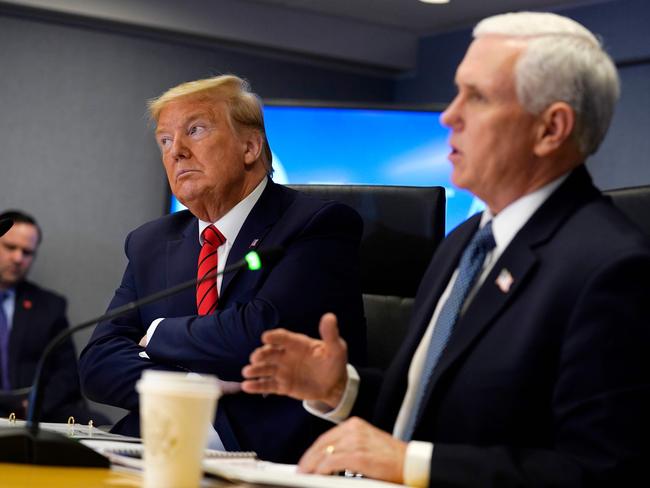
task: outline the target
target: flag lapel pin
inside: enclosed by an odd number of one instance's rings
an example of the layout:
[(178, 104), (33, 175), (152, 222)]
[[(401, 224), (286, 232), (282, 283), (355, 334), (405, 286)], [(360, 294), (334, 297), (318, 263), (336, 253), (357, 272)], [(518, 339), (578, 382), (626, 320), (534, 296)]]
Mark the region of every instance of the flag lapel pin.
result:
[(495, 282), (500, 291), (504, 293), (508, 293), (511, 287), (514, 282), (514, 279), (510, 271), (505, 268), (503, 268), (496, 279)]

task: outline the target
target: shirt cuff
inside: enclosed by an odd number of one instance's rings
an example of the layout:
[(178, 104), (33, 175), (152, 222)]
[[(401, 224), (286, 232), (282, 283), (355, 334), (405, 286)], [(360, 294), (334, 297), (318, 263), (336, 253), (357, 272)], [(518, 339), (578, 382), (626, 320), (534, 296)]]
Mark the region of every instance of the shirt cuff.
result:
[(152, 321), (152, 322), (147, 330), (146, 335), (147, 341), (147, 345), (149, 344), (158, 326), (164, 319), (165, 318), (159, 318)]
[(407, 447), (403, 471), (404, 484), (410, 487), (419, 488), (424, 488), (429, 486), (431, 462), (434, 445), (428, 442), (414, 441), (410, 441)]
[(358, 394), (360, 379), (359, 375), (355, 368), (348, 363), (346, 367), (348, 377), (345, 389), (341, 400), (334, 410), (328, 405), (319, 401), (303, 401), (303, 407), (311, 414), (318, 417), (338, 424), (348, 418), (356, 400)]

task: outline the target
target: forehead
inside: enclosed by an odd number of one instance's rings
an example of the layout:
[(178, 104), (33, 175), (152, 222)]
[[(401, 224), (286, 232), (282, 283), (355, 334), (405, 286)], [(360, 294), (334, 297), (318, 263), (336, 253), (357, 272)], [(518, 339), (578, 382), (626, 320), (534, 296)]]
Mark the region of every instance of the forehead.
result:
[(187, 96), (167, 103), (161, 110), (158, 118), (156, 132), (185, 124), (197, 118), (208, 118), (212, 121), (227, 117), (226, 102), (203, 96)]
[(456, 73), (456, 82), (459, 86), (466, 85), (480, 86), (497, 91), (505, 90), (514, 86), (514, 69), (517, 61), (525, 49), (526, 45), (525, 41), (501, 36), (487, 36), (476, 39), (472, 42)]
[(29, 249), (35, 249), (38, 241), (38, 229), (32, 224), (21, 222), (19, 222), (14, 224), (4, 236), (0, 237), (0, 241), (9, 244)]

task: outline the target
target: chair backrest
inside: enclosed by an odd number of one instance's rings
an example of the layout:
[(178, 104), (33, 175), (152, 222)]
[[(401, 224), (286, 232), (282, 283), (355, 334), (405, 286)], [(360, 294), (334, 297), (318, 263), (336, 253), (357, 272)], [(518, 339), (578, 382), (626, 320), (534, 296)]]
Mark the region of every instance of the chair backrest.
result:
[(445, 221), (445, 192), (443, 187), (374, 186), (362, 185), (289, 185), (293, 188), (326, 200), (336, 200), (353, 208), (362, 216), (364, 227), (361, 248), (361, 279), (368, 333), (368, 365), (383, 368), (389, 364), (404, 336), (408, 325), (414, 297), (421, 279), (437, 246), (444, 237)]
[(605, 191), (604, 194), (612, 198), (613, 203), (632, 221), (647, 235), (650, 236), (650, 185), (643, 186), (624, 188)]

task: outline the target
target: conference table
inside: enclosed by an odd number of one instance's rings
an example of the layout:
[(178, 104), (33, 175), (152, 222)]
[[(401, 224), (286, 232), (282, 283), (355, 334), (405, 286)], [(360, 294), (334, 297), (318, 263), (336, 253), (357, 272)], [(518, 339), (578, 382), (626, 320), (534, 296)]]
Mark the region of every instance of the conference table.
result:
[[(143, 486), (142, 474), (123, 468), (78, 468), (39, 466), (32, 465), (0, 463), (0, 487), (5, 488), (32, 488), (36, 487), (61, 488), (137, 488)], [(250, 488), (258, 486), (246, 483), (234, 483), (213, 478), (204, 477), (201, 487), (230, 488)]]

